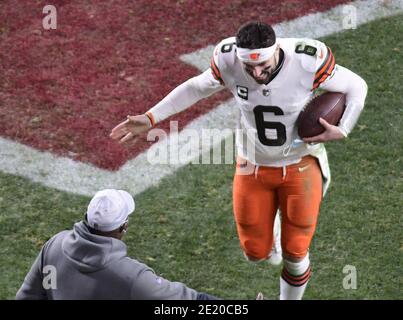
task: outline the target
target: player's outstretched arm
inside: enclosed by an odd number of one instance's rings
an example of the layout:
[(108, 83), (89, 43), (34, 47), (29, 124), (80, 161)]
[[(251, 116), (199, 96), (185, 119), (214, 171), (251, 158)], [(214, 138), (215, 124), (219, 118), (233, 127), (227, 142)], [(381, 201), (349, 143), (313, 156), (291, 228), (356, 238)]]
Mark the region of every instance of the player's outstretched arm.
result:
[(177, 87), (172, 91), (162, 100), (147, 112), (144, 115), (130, 116), (124, 121), (115, 127), (109, 136), (113, 139), (119, 140), (121, 144), (136, 138), (142, 133), (146, 132), (157, 123), (163, 121), (171, 116), (183, 111), (202, 99), (207, 97), (214, 93), (223, 89), (224, 87), (213, 76), (210, 68), (203, 73), (186, 81)]

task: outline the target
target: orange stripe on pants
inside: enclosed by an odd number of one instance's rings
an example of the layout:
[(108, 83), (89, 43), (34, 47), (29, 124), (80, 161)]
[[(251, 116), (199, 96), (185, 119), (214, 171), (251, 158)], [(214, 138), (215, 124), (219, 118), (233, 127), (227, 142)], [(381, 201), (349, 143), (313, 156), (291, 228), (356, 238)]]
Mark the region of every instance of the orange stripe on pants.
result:
[(300, 258), (305, 256), (309, 248), (316, 226), (322, 195), (322, 177), (320, 168), (316, 158), (307, 155), (297, 164), (290, 165), (285, 168), (285, 177), (283, 167), (259, 167), (257, 172), (250, 172), (243, 174), (244, 169), (238, 163), (233, 186), (233, 199), (234, 215), (241, 246), (247, 256), (255, 260), (268, 258), (273, 244), (273, 227), (276, 210), (280, 207), (282, 214), (282, 239), (281, 243), (284, 253), (290, 256)]

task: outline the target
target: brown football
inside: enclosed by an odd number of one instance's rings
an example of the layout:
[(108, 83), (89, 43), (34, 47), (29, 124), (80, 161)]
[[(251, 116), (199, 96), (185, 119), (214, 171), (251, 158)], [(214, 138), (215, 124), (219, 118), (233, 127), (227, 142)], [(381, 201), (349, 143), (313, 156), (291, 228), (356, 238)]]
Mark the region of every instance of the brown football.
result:
[(300, 113), (298, 119), (297, 119), (298, 135), (302, 138), (315, 136), (322, 133), (325, 129), (319, 122), (319, 118), (323, 118), (329, 123), (337, 126), (344, 112), (346, 99), (345, 94), (336, 92), (326, 92), (311, 100)]

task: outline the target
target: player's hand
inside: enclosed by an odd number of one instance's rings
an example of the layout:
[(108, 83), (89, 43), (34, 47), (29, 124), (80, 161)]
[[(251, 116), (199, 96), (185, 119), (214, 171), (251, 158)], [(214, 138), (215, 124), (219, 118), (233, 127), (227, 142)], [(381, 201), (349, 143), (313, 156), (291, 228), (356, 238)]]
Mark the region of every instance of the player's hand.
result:
[(147, 116), (143, 114), (144, 115), (128, 116), (127, 115), (127, 119), (112, 129), (111, 134), (110, 132), (110, 137), (115, 140), (119, 140), (119, 143), (124, 143), (130, 140), (132, 140), (133, 143), (139, 135), (143, 133), (148, 131), (152, 126), (150, 120)]
[(320, 118), (319, 121), (321, 125), (325, 128), (324, 132), (316, 136), (311, 137), (303, 138), (304, 143), (315, 143), (326, 142), (330, 141), (343, 139), (345, 137), (344, 135), (338, 127), (330, 124), (325, 120), (322, 118)]

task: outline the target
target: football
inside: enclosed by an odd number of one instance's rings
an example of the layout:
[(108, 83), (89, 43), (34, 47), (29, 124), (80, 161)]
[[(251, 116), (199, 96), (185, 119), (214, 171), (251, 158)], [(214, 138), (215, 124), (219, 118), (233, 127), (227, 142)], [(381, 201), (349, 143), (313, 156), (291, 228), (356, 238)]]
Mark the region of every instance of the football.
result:
[(324, 127), (319, 123), (319, 118), (323, 118), (329, 123), (337, 126), (344, 112), (346, 99), (345, 94), (336, 92), (326, 92), (312, 99), (304, 108), (299, 115), (297, 121), (298, 135), (302, 138), (310, 137), (318, 135), (325, 131)]

